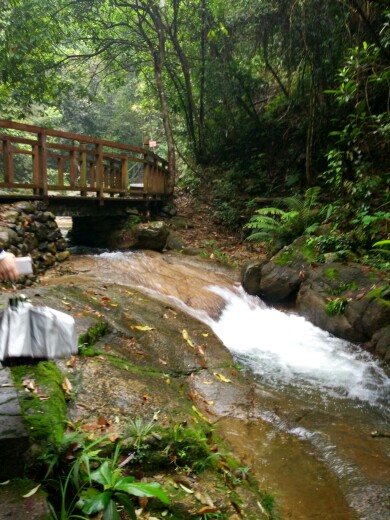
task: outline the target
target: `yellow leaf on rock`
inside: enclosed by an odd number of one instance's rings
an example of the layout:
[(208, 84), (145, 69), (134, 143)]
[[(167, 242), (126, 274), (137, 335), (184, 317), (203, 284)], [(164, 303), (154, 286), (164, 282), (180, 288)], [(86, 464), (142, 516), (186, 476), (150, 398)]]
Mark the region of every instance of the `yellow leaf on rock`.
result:
[(188, 345), (192, 348), (194, 348), (194, 346), (192, 342), (189, 337), (188, 331), (185, 329), (182, 330), (182, 335), (185, 340), (187, 341)]
[(206, 422), (210, 422), (208, 418), (199, 411), (195, 405), (193, 405), (192, 408), (193, 411), (202, 419)]
[(154, 330), (154, 328), (149, 326), (132, 325), (131, 328), (131, 329), (136, 330), (145, 331), (149, 331)]
[(225, 377), (221, 374), (215, 372), (212, 374), (223, 382), (229, 383), (232, 381), (230, 380), (229, 379)]

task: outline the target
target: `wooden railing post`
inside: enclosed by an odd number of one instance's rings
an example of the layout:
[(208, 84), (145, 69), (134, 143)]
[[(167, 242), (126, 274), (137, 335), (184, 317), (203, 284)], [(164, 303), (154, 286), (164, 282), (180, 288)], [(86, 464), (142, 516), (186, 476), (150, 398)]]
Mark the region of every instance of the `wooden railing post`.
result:
[(47, 183), (47, 155), (46, 136), (45, 131), (38, 132), (38, 144), (39, 166), (39, 184), (40, 186), (39, 191), (40, 195), (46, 197), (48, 196)]
[(125, 191), (122, 192), (124, 193), (120, 193), (120, 197), (124, 197), (127, 194), (128, 190), (129, 179), (128, 172), (128, 161), (127, 157), (125, 157), (121, 159), (121, 170), (120, 185), (120, 189)]
[(38, 195), (39, 193), (39, 185), (40, 187), (39, 178), (39, 149), (38, 144), (34, 144), (32, 147), (33, 157), (32, 155), (33, 176), (32, 174), (33, 191), (34, 195)]
[[(86, 180), (87, 176), (87, 158), (86, 147), (85, 143), (80, 143), (80, 145), (83, 151), (81, 152), (80, 173), (80, 184), (81, 188), (85, 188), (87, 184)], [(81, 189), (80, 194), (82, 196), (86, 196), (87, 192), (85, 190)]]
[(11, 143), (7, 140), (3, 140), (3, 151), (4, 173), (4, 182), (9, 183), (14, 182), (14, 165), (12, 147)]
[(100, 142), (96, 146), (96, 183), (97, 191), (96, 193), (100, 200), (100, 204), (103, 205), (104, 188), (103, 185), (103, 146)]
[(145, 148), (147, 149), (144, 154), (143, 178), (144, 192), (146, 196), (149, 192), (149, 186), (150, 172), (149, 151), (149, 137), (145, 137), (143, 143)]
[(73, 189), (76, 185), (77, 177), (77, 153), (75, 150), (71, 150), (69, 153), (70, 174), (70, 185)]

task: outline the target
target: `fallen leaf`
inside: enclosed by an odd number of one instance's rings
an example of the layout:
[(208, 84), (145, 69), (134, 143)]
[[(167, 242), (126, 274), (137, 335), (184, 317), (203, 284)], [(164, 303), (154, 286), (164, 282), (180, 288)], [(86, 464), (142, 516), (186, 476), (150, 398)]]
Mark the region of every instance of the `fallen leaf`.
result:
[(180, 483), (179, 484), (179, 485), (185, 492), (189, 494), (193, 494), (194, 492), (193, 490), (187, 487)]
[(144, 509), (147, 507), (148, 501), (149, 501), (147, 497), (143, 497), (139, 496), (138, 498), (138, 502), (140, 506)]
[(135, 330), (144, 331), (149, 331), (154, 330), (154, 328), (149, 326), (132, 325), (131, 328), (131, 329)]
[(183, 337), (191, 348), (194, 348), (194, 346), (190, 338), (189, 337), (188, 331), (185, 329), (182, 330), (182, 335)]
[(202, 333), (202, 336), (207, 337), (210, 335), (207, 333)]
[(158, 360), (161, 364), (166, 365), (167, 365), (167, 362), (160, 358), (158, 359), (160, 360)]
[(73, 387), (71, 383), (67, 377), (65, 377), (62, 384), (62, 387), (66, 395), (68, 395), (70, 394)]
[(205, 506), (201, 508), (196, 512), (196, 514), (201, 515), (208, 513), (215, 513), (219, 511), (216, 507)]
[(210, 422), (208, 418), (201, 413), (196, 407), (196, 405), (195, 407), (193, 404), (192, 409), (196, 414), (197, 415), (206, 422)]
[(109, 421), (103, 416), (99, 416), (97, 420), (97, 424), (100, 426), (102, 426), (106, 427), (111, 425), (111, 421)]
[(202, 360), (200, 360), (196, 358), (195, 360), (197, 364), (201, 366), (202, 369), (206, 369), (208, 368), (206, 363)]
[(202, 347), (198, 345), (198, 347), (197, 347), (200, 354), (204, 357), (205, 357), (205, 353)]
[(66, 365), (69, 367), (75, 367), (77, 364), (77, 360), (76, 356), (74, 356), (72, 355), (70, 360), (68, 361), (67, 361)]
[(27, 498), (33, 495), (37, 492), (41, 485), (40, 483), (39, 485), (29, 491), (29, 492), (22, 496), (22, 498)]
[(0, 485), (6, 485), (10, 483), (10, 480), (6, 480), (8, 481), (1, 482)]
[(215, 372), (212, 374), (223, 382), (229, 383), (232, 381), (227, 378), (223, 376), (223, 375), (216, 372)]

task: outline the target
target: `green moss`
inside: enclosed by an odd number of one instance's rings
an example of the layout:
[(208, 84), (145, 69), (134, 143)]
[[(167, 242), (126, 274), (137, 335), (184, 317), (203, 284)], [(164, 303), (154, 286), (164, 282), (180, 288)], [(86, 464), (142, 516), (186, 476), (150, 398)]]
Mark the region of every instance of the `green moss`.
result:
[(357, 291), (359, 287), (356, 283), (357, 282), (342, 282), (338, 287), (330, 289), (327, 290), (326, 293), (332, 295), (337, 296), (344, 292), (351, 291)]
[(324, 274), (327, 279), (332, 280), (338, 279), (340, 275), (339, 270), (336, 268), (328, 268), (324, 270)]
[(291, 263), (293, 259), (293, 252), (287, 249), (280, 253), (274, 260), (275, 265), (283, 266), (291, 264)]
[[(93, 346), (97, 341), (99, 339), (103, 336), (109, 331), (109, 327), (107, 323), (103, 321), (100, 321), (90, 327), (89, 328), (86, 333), (80, 335), (78, 339), (78, 344), (81, 345)], [(85, 354), (88, 355), (95, 355), (93, 354)]]
[[(59, 442), (63, 435), (66, 418), (66, 403), (64, 394), (62, 388), (64, 377), (62, 373), (54, 363), (49, 361), (43, 361), (34, 366), (18, 366), (11, 369), (12, 375), (15, 385), (21, 389), (19, 400), (24, 422), (28, 433), (35, 441), (55, 442)], [(37, 393), (27, 392), (26, 393), (24, 383), (27, 379), (31, 380), (37, 390)]]
[(139, 216), (135, 215), (130, 215), (127, 220), (126, 223), (125, 227), (128, 229), (130, 229), (134, 227), (136, 225), (142, 222), (141, 218)]

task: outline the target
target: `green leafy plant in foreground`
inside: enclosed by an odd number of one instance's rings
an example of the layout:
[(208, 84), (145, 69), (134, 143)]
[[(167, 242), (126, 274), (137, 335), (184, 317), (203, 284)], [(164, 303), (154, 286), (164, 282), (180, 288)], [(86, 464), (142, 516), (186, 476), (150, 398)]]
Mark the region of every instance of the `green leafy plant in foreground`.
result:
[[(86, 519), (98, 513), (103, 513), (102, 520), (120, 520), (118, 506), (123, 507), (130, 516), (132, 520), (136, 520), (135, 510), (130, 496), (143, 497), (155, 497), (165, 504), (169, 504), (169, 499), (159, 483), (155, 482), (146, 483), (142, 482), (135, 482), (134, 476), (124, 476), (122, 467), (118, 463), (121, 447), (117, 445), (112, 456), (102, 453), (102, 449), (105, 445), (105, 438), (90, 442), (78, 444), (79, 450), (74, 461), (65, 476), (53, 474), (46, 482), (48, 487), (54, 489), (54, 496), (60, 500), (50, 505), (53, 516), (56, 520)], [(76, 509), (81, 510), (80, 514), (75, 513)], [(65, 472), (62, 465), (60, 471)]]
[(104, 520), (121, 520), (117, 508), (118, 504), (122, 505), (133, 520), (136, 520), (135, 510), (129, 496), (146, 497), (155, 497), (165, 504), (169, 504), (169, 498), (158, 483), (154, 482), (149, 483), (139, 482), (135, 482), (135, 478), (131, 476), (122, 476), (122, 469), (114, 466), (112, 461), (105, 461), (98, 469), (89, 474), (92, 485), (81, 492), (78, 504), (84, 514), (91, 515), (104, 511), (103, 516)]

